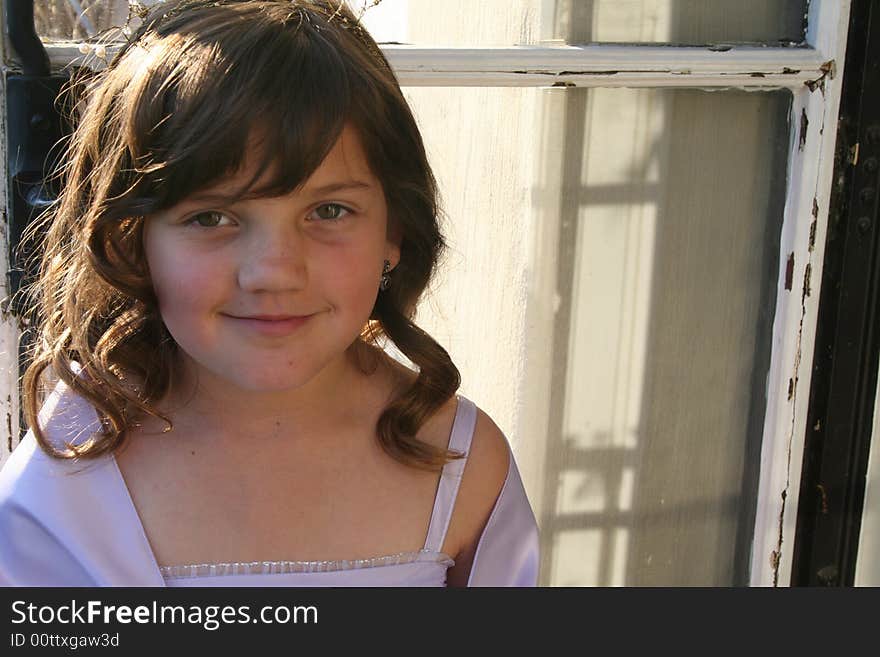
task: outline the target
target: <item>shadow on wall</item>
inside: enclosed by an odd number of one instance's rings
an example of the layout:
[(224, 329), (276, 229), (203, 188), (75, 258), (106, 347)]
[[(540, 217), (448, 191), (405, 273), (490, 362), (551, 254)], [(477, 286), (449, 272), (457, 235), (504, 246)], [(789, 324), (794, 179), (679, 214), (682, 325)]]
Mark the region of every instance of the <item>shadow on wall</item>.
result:
[[(558, 302), (553, 326), (552, 371), (542, 503), (537, 511), (542, 532), (542, 585), (747, 585), (778, 269), (788, 143), (789, 92), (706, 92), (685, 90), (567, 89), (561, 117), (547, 122), (562, 150), (548, 156), (561, 158), (555, 262)], [(701, 40), (715, 22), (710, 5), (723, 17), (719, 3), (670, 2), (669, 41)], [(594, 40), (596, 2), (557, 1), (556, 32), (570, 43)], [(748, 3), (773, 14), (775, 29), (802, 29), (802, 12), (776, 3)], [(535, 199), (546, 198), (547, 189), (535, 191)]]

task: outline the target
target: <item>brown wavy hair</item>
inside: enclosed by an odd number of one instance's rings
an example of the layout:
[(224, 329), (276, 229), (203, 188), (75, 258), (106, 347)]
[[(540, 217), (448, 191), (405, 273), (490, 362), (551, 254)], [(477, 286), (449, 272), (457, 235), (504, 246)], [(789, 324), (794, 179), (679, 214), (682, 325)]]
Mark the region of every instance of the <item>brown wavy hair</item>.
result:
[[(256, 124), (268, 131), (258, 170), (243, 193), (249, 197), (282, 195), (297, 189), (316, 170), (348, 122), (357, 128), (372, 170), (384, 187), (390, 225), (402, 236), (399, 261), (388, 289), (380, 293), (370, 318), (355, 346), (386, 337), (419, 368), (417, 377), (397, 392), (379, 418), (375, 432), (385, 452), (406, 465), (433, 470), (462, 455), (418, 440), (415, 433), (457, 390), (461, 377), (446, 351), (412, 321), (418, 299), (428, 284), (445, 245), (438, 224), (438, 193), (418, 128), (386, 58), (352, 12), (339, 0), (185, 0), (155, 5), (106, 69), (70, 84), (75, 129), (67, 145), (59, 199), (29, 236), (40, 241), (39, 275), (29, 292), (36, 334), (31, 363), (23, 376), (23, 406), (27, 422), (44, 452), (58, 458), (94, 458), (119, 448), (133, 422), (149, 413), (170, 423), (154, 406), (170, 389), (178, 347), (163, 324), (145, 260), (142, 239), (144, 220), (237, 170), (244, 161), (249, 137)], [(80, 445), (53, 446), (40, 426), (38, 412), (48, 386), (47, 376), (61, 380), (96, 408), (103, 428)], [(273, 164), (277, 173), (259, 189), (253, 185)]]

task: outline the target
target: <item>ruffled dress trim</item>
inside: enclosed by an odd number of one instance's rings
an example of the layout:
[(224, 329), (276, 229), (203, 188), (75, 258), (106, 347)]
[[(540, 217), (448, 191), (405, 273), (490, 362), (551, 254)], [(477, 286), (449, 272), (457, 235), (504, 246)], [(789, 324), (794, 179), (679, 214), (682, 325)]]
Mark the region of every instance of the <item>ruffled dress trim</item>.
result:
[(419, 551), (398, 553), (365, 559), (321, 561), (268, 561), (219, 563), (160, 566), (159, 569), (164, 579), (171, 579), (218, 576), (326, 572), (370, 568), (419, 562), (438, 563), (448, 568), (454, 565), (454, 560), (444, 553), (424, 549)]

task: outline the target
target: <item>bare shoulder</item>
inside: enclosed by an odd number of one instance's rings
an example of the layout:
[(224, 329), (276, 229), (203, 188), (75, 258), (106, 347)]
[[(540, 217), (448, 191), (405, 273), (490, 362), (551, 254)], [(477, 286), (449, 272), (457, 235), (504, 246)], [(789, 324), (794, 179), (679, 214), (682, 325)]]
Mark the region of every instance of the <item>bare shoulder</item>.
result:
[(458, 503), (463, 509), (468, 509), (473, 515), (480, 516), (485, 515), (488, 520), (486, 510), (490, 512), (506, 478), (509, 466), (509, 451), (507, 438), (491, 417), (478, 407), (475, 429), (460, 486)]
[[(511, 467), (509, 446), (506, 436), (491, 417), (477, 406), (475, 425), (451, 519), (442, 548), (443, 552), (453, 557), (455, 565), (447, 571), (447, 583), (451, 586), (466, 586), (479, 541), (502, 490)], [(459, 404), (454, 395), (430, 416), (418, 432), (418, 438), (438, 448), (447, 447)], [(410, 386), (417, 376), (413, 371), (388, 359), (393, 377), (399, 385)]]
[(506, 480), (510, 465), (510, 455), (507, 438), (490, 416), (478, 408), (475, 428), (470, 449), (465, 466), (447, 538), (447, 544), (456, 563), (448, 572), (448, 585), (453, 586), (465, 586), (480, 538)]

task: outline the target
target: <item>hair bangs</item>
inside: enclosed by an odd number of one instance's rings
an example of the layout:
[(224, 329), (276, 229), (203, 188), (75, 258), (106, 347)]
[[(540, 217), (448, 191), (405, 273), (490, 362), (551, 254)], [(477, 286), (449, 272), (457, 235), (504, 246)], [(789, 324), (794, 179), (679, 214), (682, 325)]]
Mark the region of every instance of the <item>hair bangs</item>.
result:
[[(268, 16), (251, 23), (245, 31), (229, 20), (206, 33), (203, 26), (173, 25), (161, 30), (147, 58), (152, 61), (132, 109), (130, 149), (142, 177), (137, 196), (149, 198), (150, 211), (163, 210), (241, 170), (253, 168), (253, 173), (241, 188), (225, 192), (235, 198), (283, 195), (302, 185), (318, 167), (333, 146), (352, 112), (353, 83), (357, 79), (335, 45), (309, 20), (281, 22)], [(256, 183), (269, 171), (271, 175), (257, 187)]]

